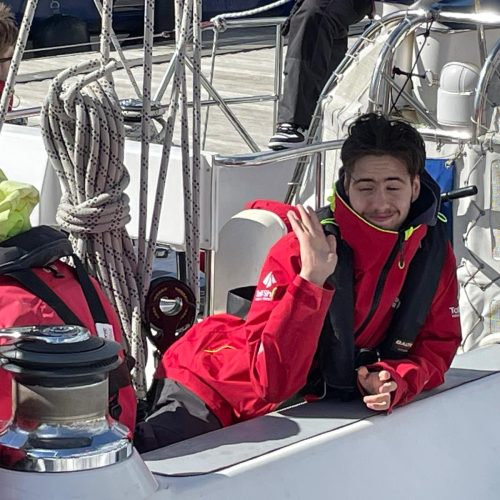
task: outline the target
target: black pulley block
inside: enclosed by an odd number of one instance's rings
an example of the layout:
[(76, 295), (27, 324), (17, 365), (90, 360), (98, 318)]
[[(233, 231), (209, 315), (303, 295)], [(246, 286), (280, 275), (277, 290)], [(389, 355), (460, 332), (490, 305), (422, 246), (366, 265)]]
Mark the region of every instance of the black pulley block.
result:
[(186, 284), (179, 280), (170, 276), (161, 275), (153, 276), (146, 301), (146, 310), (145, 312), (146, 320), (153, 330), (149, 335), (149, 339), (161, 353), (165, 352), (195, 321), (196, 313), (196, 301), (194, 293)]

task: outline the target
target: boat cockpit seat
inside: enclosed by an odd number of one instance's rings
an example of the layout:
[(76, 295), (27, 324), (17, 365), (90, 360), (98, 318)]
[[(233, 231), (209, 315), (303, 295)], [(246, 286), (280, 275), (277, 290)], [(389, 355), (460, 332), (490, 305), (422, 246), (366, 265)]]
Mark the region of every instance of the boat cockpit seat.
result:
[(229, 290), (236, 288), (253, 285), (257, 282), (260, 270), (268, 251), (275, 242), (288, 232), (282, 219), (274, 213), (266, 210), (258, 209), (247, 209), (234, 215), (221, 229), (218, 240), (218, 247), (213, 255), (213, 270), (212, 309), (211, 313), (226, 312), (227, 295)]

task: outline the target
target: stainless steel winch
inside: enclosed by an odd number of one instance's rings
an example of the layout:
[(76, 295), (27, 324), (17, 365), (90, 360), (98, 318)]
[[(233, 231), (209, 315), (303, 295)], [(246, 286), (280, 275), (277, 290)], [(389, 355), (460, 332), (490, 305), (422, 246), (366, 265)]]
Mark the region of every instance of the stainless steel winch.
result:
[(63, 472), (93, 469), (121, 462), (129, 457), (133, 450), (128, 429), (111, 418), (108, 413), (108, 374), (122, 362), (119, 356), (121, 346), (117, 343), (93, 336), (84, 328), (73, 326), (50, 326), (0, 329), (0, 362), (3, 368), (12, 374), (12, 418), (0, 432), (0, 447), (4, 448), (5, 453), (0, 453), (0, 466), (21, 471), (46, 472)]

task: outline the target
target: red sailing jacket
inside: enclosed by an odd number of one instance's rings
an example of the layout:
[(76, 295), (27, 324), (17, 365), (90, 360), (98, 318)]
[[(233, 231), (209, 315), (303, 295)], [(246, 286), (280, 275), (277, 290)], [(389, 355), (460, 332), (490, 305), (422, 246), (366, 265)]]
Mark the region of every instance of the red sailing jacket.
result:
[[(299, 243), (291, 232), (275, 244), (263, 265), (255, 295), (246, 321), (225, 314), (213, 316), (196, 325), (166, 352), (156, 376), (173, 378), (203, 399), (224, 426), (264, 414), (274, 409), (304, 386), (316, 351), (323, 323), (334, 291), (319, 287), (298, 277), (301, 267)], [(449, 244), (437, 289), (424, 325), (405, 359), (380, 361), (369, 367), (373, 370), (388, 370), (398, 385), (390, 407), (406, 403), (423, 390), (441, 385), (461, 339), (455, 257)], [(335, 218), (343, 238), (353, 251), (355, 308), (354, 315), (354, 330), (358, 328), (368, 314), (378, 277), (397, 239), (397, 233), (376, 228), (357, 215), (337, 193), (336, 198)], [(406, 233), (399, 257), (389, 270), (382, 298), (374, 315), (355, 341), (357, 348), (374, 348), (381, 342), (389, 324), (410, 263), (427, 231), (427, 225), (419, 225)]]
[[(5, 82), (4, 80), (0, 80), (0, 96), (1, 96), (5, 87)], [(8, 110), (6, 111), (11, 111), (13, 106), (13, 97), (12, 95), (9, 101)]]
[[(64, 323), (51, 307), (39, 298), (21, 287), (17, 281), (7, 276), (0, 276), (0, 328), (18, 327), (37, 325), (60, 325)], [(50, 266), (56, 268), (57, 273), (41, 268), (32, 268), (33, 272), (41, 278), (59, 297), (63, 297), (66, 304), (92, 334), (96, 335), (95, 324), (80, 285), (72, 269), (61, 261), (57, 261)], [(118, 400), (122, 410), (119, 419), (133, 433), (136, 417), (136, 400), (134, 388), (130, 385), (119, 389)], [(3, 422), (11, 416), (11, 379), (9, 373), (0, 369), (0, 418)], [(95, 280), (91, 278), (107, 317), (112, 324), (114, 335), (114, 340), (121, 343), (122, 339), (121, 327), (115, 312), (102, 290)]]

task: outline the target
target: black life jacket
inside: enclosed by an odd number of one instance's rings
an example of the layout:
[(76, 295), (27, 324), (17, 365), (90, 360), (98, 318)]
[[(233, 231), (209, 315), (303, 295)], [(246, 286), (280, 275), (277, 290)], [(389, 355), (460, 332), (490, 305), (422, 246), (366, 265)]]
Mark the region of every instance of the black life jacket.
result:
[[(352, 250), (340, 236), (338, 227), (333, 224), (325, 224), (324, 229), (326, 234), (336, 235), (338, 260), (335, 272), (327, 280), (336, 290), (326, 317), (316, 353), (314, 367), (310, 375), (309, 384), (316, 385), (320, 381), (324, 381), (328, 387), (347, 395), (356, 391), (356, 368), (379, 359), (400, 359), (406, 357), (424, 324), (438, 286), (442, 267), (444, 262), (448, 240), (446, 225), (439, 220), (435, 226), (428, 226), (428, 231), (409, 266), (408, 273), (399, 297), (399, 306), (396, 310), (382, 342), (372, 350), (358, 352), (354, 345), (355, 338), (368, 323), (377, 306), (377, 302), (382, 294), (387, 273), (397, 257), (399, 244), (404, 236), (401, 234), (395, 247), (381, 273), (376, 289), (372, 308), (360, 329), (354, 333), (354, 284)], [(328, 206), (318, 212), (320, 220), (332, 219), (333, 215)], [(318, 381), (318, 369), (320, 374)]]
[[(53, 309), (65, 324), (86, 327), (69, 307), (62, 296), (58, 296), (32, 269), (50, 266), (50, 264), (63, 257), (71, 257), (74, 265), (75, 279), (79, 282), (95, 323), (109, 324), (110, 322), (93, 284), (85, 268), (80, 260), (74, 253), (70, 242), (65, 234), (49, 226), (38, 226), (8, 239), (0, 243), (0, 276), (4, 275), (14, 279), (24, 288), (42, 300)], [(126, 356), (126, 361), (109, 374), (110, 415), (117, 420), (121, 412), (121, 408), (118, 402), (118, 390), (131, 384), (130, 371), (135, 363), (131, 356)]]

